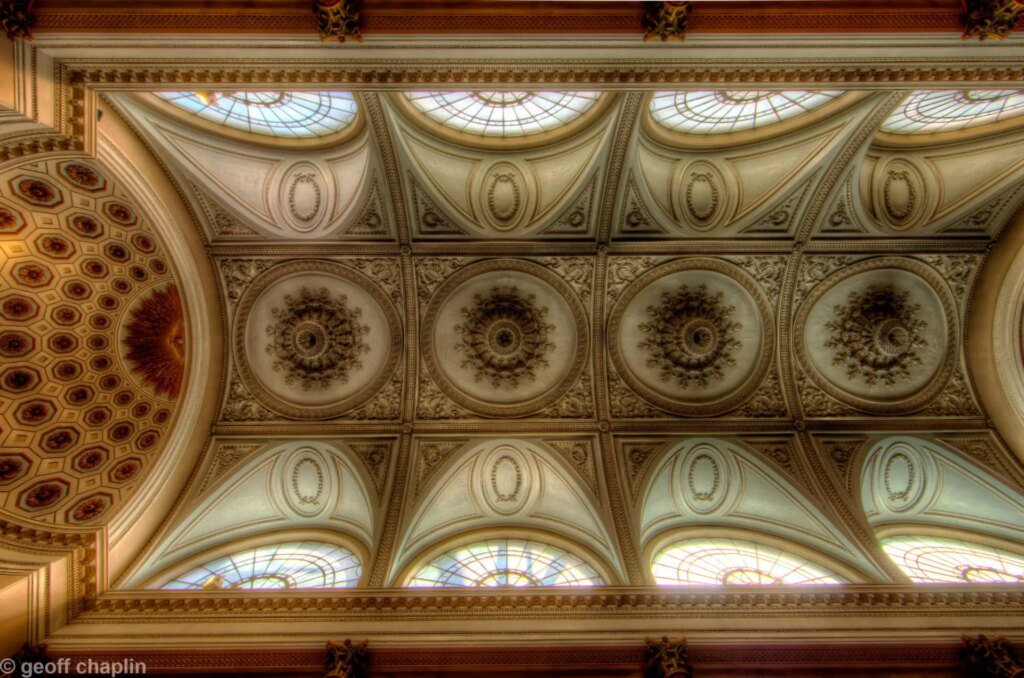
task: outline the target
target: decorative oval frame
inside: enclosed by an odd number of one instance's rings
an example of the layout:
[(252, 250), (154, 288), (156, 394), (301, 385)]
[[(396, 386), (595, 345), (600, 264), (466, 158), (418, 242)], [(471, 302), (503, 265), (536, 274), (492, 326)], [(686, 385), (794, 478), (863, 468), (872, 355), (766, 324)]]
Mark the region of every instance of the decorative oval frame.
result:
[[(376, 394), (389, 380), (397, 367), (401, 356), (404, 334), (401, 319), (387, 294), (364, 275), (338, 262), (318, 260), (285, 263), (268, 269), (247, 288), (240, 298), (234, 315), (233, 336), (233, 356), (240, 379), (244, 385), (260, 403), (281, 415), (297, 419), (326, 419), (341, 415)], [(378, 304), (387, 320), (391, 335), (387, 358), (377, 376), (363, 389), (335, 403), (319, 406), (298, 406), (282, 400), (265, 388), (250, 368), (245, 345), (246, 335), (245, 331), (249, 316), (256, 302), (267, 288), (283, 278), (297, 273), (322, 273), (335, 276), (359, 287), (369, 294)]]
[[(489, 416), (524, 416), (535, 412), (555, 402), (572, 388), (582, 374), (587, 362), (590, 346), (589, 323), (586, 311), (581, 302), (566, 282), (539, 264), (524, 259), (494, 259), (475, 262), (461, 269), (448, 278), (434, 293), (423, 316), (421, 343), (424, 364), (428, 373), (440, 390), (458, 404), (478, 414)], [(518, 271), (539, 279), (553, 288), (565, 301), (575, 321), (577, 348), (571, 365), (563, 378), (546, 393), (524, 401), (501, 405), (481, 401), (464, 393), (444, 375), (435, 356), (433, 331), (438, 315), (445, 300), (460, 286), (475, 276), (494, 271)]]
[[(834, 273), (818, 284), (804, 300), (795, 315), (792, 334), (793, 338), (792, 349), (800, 366), (812, 381), (827, 394), (835, 399), (856, 409), (875, 414), (901, 414), (911, 412), (924, 406), (938, 395), (952, 376), (955, 359), (955, 349), (958, 345), (960, 330), (954, 299), (940, 275), (928, 265), (915, 259), (895, 257), (875, 257), (855, 263)], [(823, 296), (837, 284), (859, 274), (885, 268), (899, 269), (920, 277), (937, 296), (944, 310), (947, 329), (946, 338), (946, 354), (931, 381), (915, 394), (898, 401), (884, 401), (871, 400), (854, 395), (836, 386), (816, 369), (806, 349), (804, 338), (804, 330), (809, 314)]]
[[(321, 516), (336, 505), (343, 491), (341, 482), (332, 464), (322, 452), (311, 447), (300, 447), (287, 456), (280, 465), (280, 488), (285, 503), (289, 509), (302, 518), (309, 519)], [(312, 464), (318, 477), (318, 487), (315, 497), (308, 501), (302, 494), (299, 477), (300, 469), (305, 464)], [(308, 508), (306, 504), (312, 504), (312, 508)]]
[[(775, 343), (775, 329), (774, 316), (769, 299), (758, 283), (737, 265), (719, 259), (692, 257), (669, 262), (656, 267), (633, 281), (621, 294), (610, 314), (608, 323), (609, 355), (616, 371), (629, 387), (646, 401), (663, 410), (685, 416), (705, 416), (721, 414), (735, 408), (751, 397), (766, 377), (771, 366)], [(747, 379), (731, 393), (714, 401), (698, 403), (688, 403), (668, 398), (652, 390), (635, 377), (627, 366), (618, 340), (624, 313), (632, 299), (645, 287), (660, 278), (686, 270), (708, 270), (731, 278), (750, 294), (759, 313), (762, 339), (760, 353)]]
[[(678, 484), (678, 493), (684, 507), (695, 513), (705, 515), (716, 513), (725, 503), (727, 498), (732, 496), (732, 485), (741, 478), (733, 472), (732, 465), (726, 461), (721, 451), (707, 444), (698, 444), (687, 452), (677, 464), (674, 481)], [(696, 467), (703, 459), (712, 465), (713, 480), (712, 486), (706, 497), (701, 496), (694, 482)]]
[[(911, 511), (931, 496), (936, 478), (935, 472), (920, 453), (909, 442), (897, 441), (879, 452), (872, 471), (873, 493), (875, 500), (894, 513), (905, 513)], [(907, 460), (908, 476), (908, 485), (904, 493), (905, 497), (902, 501), (890, 486), (890, 475), (893, 463), (899, 456)]]

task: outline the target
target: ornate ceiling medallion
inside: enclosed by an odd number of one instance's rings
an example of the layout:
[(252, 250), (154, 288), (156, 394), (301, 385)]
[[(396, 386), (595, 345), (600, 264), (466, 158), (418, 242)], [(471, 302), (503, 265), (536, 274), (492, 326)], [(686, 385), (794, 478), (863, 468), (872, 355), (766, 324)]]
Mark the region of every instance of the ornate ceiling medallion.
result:
[(540, 265), (528, 261), (507, 259), (485, 261), (470, 265), (451, 276), (436, 292), (425, 312), (423, 350), (425, 365), (432, 378), (449, 397), (474, 412), (490, 416), (520, 416), (534, 412), (558, 400), (577, 381), (585, 365), (589, 347), (586, 312), (577, 297), (563, 280)]
[(472, 306), (460, 309), (465, 320), (455, 328), (462, 340), (456, 347), (465, 355), (462, 366), (473, 370), (477, 380), (488, 380), (494, 388), (519, 386), (521, 380), (536, 380), (538, 369), (550, 367), (545, 355), (556, 346), (547, 339), (555, 327), (543, 321), (549, 308), (535, 306), (535, 296), (522, 297), (517, 288), (513, 287), (493, 287), (487, 295), (475, 294)]
[(285, 416), (304, 419), (336, 417), (366, 401), (384, 385), (394, 371), (400, 358), (403, 333), (399, 316), (387, 295), (365, 276), (341, 264), (327, 261), (298, 261), (271, 268), (248, 288), (239, 301), (234, 330), (235, 357), (241, 380), (250, 391), (268, 407)]
[(274, 357), (273, 369), (284, 373), (286, 384), (299, 383), (304, 390), (329, 389), (333, 383), (348, 383), (349, 375), (364, 368), (359, 357), (371, 349), (363, 337), (371, 332), (369, 327), (360, 323), (361, 308), (349, 308), (345, 294), (333, 296), (326, 287), (314, 291), (302, 286), (296, 296), (285, 294), (283, 307), (270, 309), (275, 321), (265, 329), (270, 338), (266, 351)]
[(770, 304), (762, 289), (739, 267), (717, 259), (690, 258), (674, 261), (652, 270), (625, 289), (610, 316), (610, 354), (615, 369), (631, 388), (651, 403), (670, 412), (691, 416), (717, 414), (733, 408), (749, 397), (764, 378), (771, 364), (774, 329)]
[(953, 299), (940, 276), (924, 263), (912, 259), (879, 258), (866, 260), (845, 268), (819, 284), (802, 304), (796, 317), (794, 332), (794, 349), (805, 372), (829, 395), (857, 409), (882, 414), (903, 413), (922, 407), (943, 389), (954, 368), (954, 353), (949, 349), (957, 345), (958, 325)]

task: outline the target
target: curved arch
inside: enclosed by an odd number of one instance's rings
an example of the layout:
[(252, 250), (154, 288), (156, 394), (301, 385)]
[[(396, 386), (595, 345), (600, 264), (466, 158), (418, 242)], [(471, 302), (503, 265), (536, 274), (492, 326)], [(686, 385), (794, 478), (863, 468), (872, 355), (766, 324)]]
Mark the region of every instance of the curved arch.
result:
[(584, 562), (596, 572), (603, 585), (617, 585), (623, 581), (607, 558), (585, 544), (556, 532), (531, 526), (520, 525), (502, 526), (499, 531), (493, 527), (484, 527), (454, 534), (444, 539), (428, 545), (404, 559), (405, 563), (390, 582), (393, 586), (407, 587), (419, 571), (447, 553), (461, 546), (498, 539), (507, 539), (534, 542), (548, 545), (572, 555)]
[[(529, 538), (531, 529), (553, 534), (583, 545), (591, 552), (600, 554), (603, 561), (611, 563), (616, 576), (604, 580), (622, 580), (620, 559), (615, 548), (614, 536), (607, 531), (608, 517), (596, 501), (592, 493), (560, 455), (538, 441), (509, 438), (497, 438), (473, 443), (441, 453), (430, 447), (432, 441), (421, 441), (414, 454), (414, 466), (421, 474), (388, 577), (388, 581), (399, 581), (399, 573), (407, 572), (409, 561), (440, 543), (447, 544), (470, 531), (519, 530)], [(426, 479), (422, 476), (427, 454), (436, 460)]]
[(909, 436), (890, 436), (876, 440), (866, 455), (859, 472), (861, 505), (870, 526), (878, 533), (881, 527), (899, 525), (904, 530), (927, 525), (936, 530), (949, 529), (990, 535), (995, 538), (1020, 540), (1020, 525), (1024, 523), (1024, 496), (960, 454), (935, 441)]
[[(439, 137), (463, 146), (494, 150), (527, 150), (549, 145), (583, 132), (603, 117), (618, 98), (612, 93), (590, 92), (505, 92), (501, 93), (463, 92), (408, 92), (391, 96), (390, 101), (406, 120), (435, 137)], [(579, 111), (570, 110), (571, 116), (567, 115), (561, 119), (554, 117), (543, 126), (530, 128), (526, 134), (511, 134), (503, 136), (494, 133), (502, 128), (503, 114), (496, 115), (495, 126), (491, 134), (481, 133), (480, 123), (471, 129), (465, 129), (458, 125), (454, 126), (445, 123), (446, 105), (443, 99), (439, 104), (434, 97), (476, 96), (481, 94), (500, 95), (550, 95), (556, 98), (545, 106), (558, 107), (557, 98), (576, 94), (585, 95), (586, 106)], [(515, 123), (514, 115), (509, 121)], [(437, 111), (433, 116), (430, 111)]]
[[(852, 581), (888, 581), (887, 577), (815, 502), (756, 454), (736, 442), (710, 438), (692, 438), (665, 450), (661, 459), (653, 464), (638, 506), (639, 536), (646, 563), (653, 557), (655, 543), (663, 547), (675, 532), (686, 530), (710, 530), (703, 536), (721, 536), (726, 532), (747, 532), (776, 539), (781, 550), (792, 551), (786, 544), (800, 544), (810, 559), (843, 563), (833, 569)], [(761, 536), (751, 541), (764, 541)]]
[(273, 531), (296, 530), (301, 537), (305, 530), (327, 530), (359, 545), (364, 564), (373, 540), (376, 508), (364, 478), (357, 470), (358, 465), (347, 450), (319, 441), (300, 440), (266, 445), (259, 449), (241, 450), (245, 458), (227, 473), (217, 476), (217, 466), (220, 448), (208, 456), (208, 464), (189, 487), (179, 508), (141, 562), (121, 585), (129, 589), (151, 579), (153, 574), (196, 554), (244, 539), (259, 539)]
[(980, 584), (1009, 583), (1024, 584), (1024, 544), (1016, 544), (1018, 551), (1007, 549), (1004, 542), (997, 546), (964, 539), (956, 539), (946, 536), (938, 537), (914, 533), (910, 534), (899, 534), (881, 538), (882, 547), (890, 558), (916, 583), (971, 583)]
[(201, 92), (167, 91), (141, 97), (151, 106), (176, 119), (227, 137), (261, 145), (277, 145), (287, 141), (292, 149), (296, 141), (302, 149), (339, 143), (357, 134), (364, 124), (362, 109), (354, 93), (343, 91), (273, 91)]
[(976, 278), (967, 322), (966, 349), (969, 366), (985, 411), (1002, 437), (1020, 460), (1024, 461), (1024, 343), (1022, 339), (1024, 324), (1024, 210), (1020, 210), (999, 237)]
[[(717, 585), (740, 584), (773, 585), (838, 584), (846, 583), (851, 577), (838, 572), (850, 573), (850, 568), (797, 544), (765, 535), (729, 530), (675, 530), (662, 536), (645, 560), (649, 564), (650, 576), (657, 585)], [(853, 581), (859, 576), (854, 572)], [(821, 561), (830, 561), (824, 566)]]
[(656, 584), (656, 578), (652, 570), (652, 566), (657, 554), (675, 543), (686, 541), (704, 541), (720, 539), (733, 540), (762, 545), (769, 549), (776, 550), (817, 565), (828, 570), (845, 582), (859, 583), (876, 581), (865, 575), (864, 571), (819, 549), (798, 541), (764, 531), (722, 524), (708, 524), (691, 526), (669, 528), (653, 536), (644, 546), (642, 560), (649, 583)]
[(305, 529), (292, 529), (273, 530), (258, 534), (224, 541), (179, 559), (156, 572), (140, 583), (139, 588), (166, 588), (165, 584), (184, 576), (214, 561), (273, 545), (302, 543), (307, 542), (324, 544), (335, 547), (351, 554), (358, 561), (359, 573), (345, 587), (358, 586), (365, 577), (366, 567), (370, 557), (370, 552), (366, 545), (342, 532), (323, 528)]
[(881, 132), (888, 135), (917, 135), (928, 136), (981, 126), (988, 127), (1024, 115), (1024, 90), (917, 90), (908, 95), (899, 106), (882, 124)]
[[(705, 133), (676, 128), (659, 120), (654, 110), (659, 97), (664, 97), (665, 115), (670, 114), (675, 110), (673, 96), (677, 97), (682, 94), (697, 95), (713, 95), (722, 91), (663, 91), (651, 93), (646, 100), (645, 113), (639, 118), (643, 133), (648, 137), (668, 147), (702, 149), (723, 148), (755, 144), (780, 136), (797, 132), (833, 117), (850, 107), (870, 96), (871, 92), (838, 92), (836, 96), (821, 101), (820, 105), (807, 109), (794, 108), (791, 115), (777, 119), (769, 125), (765, 122), (743, 129), (723, 129), (719, 132)], [(691, 120), (690, 125), (699, 125), (699, 121)], [(799, 94), (819, 94), (815, 92), (802, 92)]]

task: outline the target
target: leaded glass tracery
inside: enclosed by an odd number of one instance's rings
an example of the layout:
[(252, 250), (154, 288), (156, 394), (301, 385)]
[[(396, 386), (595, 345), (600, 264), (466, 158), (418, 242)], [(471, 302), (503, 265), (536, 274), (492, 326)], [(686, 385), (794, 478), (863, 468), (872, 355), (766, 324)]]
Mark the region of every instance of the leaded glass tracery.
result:
[(492, 539), (486, 541), (476, 542), (454, 549), (437, 558), (417, 572), (410, 582), (411, 587), (523, 587), (592, 586), (605, 584), (593, 568), (578, 557), (561, 549), (541, 542), (517, 539)]
[(344, 548), (320, 542), (295, 542), (269, 545), (243, 551), (216, 559), (165, 584), (160, 588), (177, 590), (342, 588), (356, 586), (362, 574), (361, 564), (357, 556)]
[(693, 539), (673, 543), (656, 554), (652, 564), (652, 574), (659, 585), (770, 585), (837, 584), (844, 583), (843, 579), (806, 559), (763, 545), (748, 541), (729, 539)]
[(1024, 114), (1024, 89), (1009, 90), (929, 90), (917, 91), (908, 96), (899, 107), (882, 125), (882, 132), (901, 135), (928, 134), (957, 130), (1001, 121)]
[(523, 137), (554, 130), (576, 119), (593, 107), (601, 97), (601, 92), (462, 92), (408, 92), (405, 96), (421, 112), (433, 120), (457, 131), (478, 136), (504, 138)]
[(953, 539), (925, 536), (907, 535), (881, 539), (881, 544), (888, 556), (914, 581), (920, 583), (1024, 583), (1024, 556), (1010, 553), (1001, 549)]
[(713, 91), (671, 91), (655, 92), (650, 104), (650, 113), (654, 121), (671, 130), (688, 134), (710, 135), (731, 133), (763, 127), (796, 117), (830, 102), (845, 93), (841, 91), (741, 91), (717, 90)]
[(353, 95), (348, 92), (285, 91), (281, 92), (160, 92), (157, 96), (203, 119), (232, 128), (259, 135), (284, 138), (313, 138), (329, 135), (342, 130), (356, 120), (357, 105)]

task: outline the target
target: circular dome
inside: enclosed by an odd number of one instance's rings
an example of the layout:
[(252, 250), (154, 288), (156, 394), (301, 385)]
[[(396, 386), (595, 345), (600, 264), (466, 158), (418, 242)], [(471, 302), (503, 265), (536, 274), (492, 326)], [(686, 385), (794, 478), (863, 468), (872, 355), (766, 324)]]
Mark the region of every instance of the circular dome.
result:
[(409, 92), (404, 95), (416, 109), (434, 121), (459, 132), (481, 137), (504, 138), (525, 137), (555, 130), (575, 120), (593, 107), (602, 96), (600, 92), (461, 92)]
[(654, 121), (670, 130), (687, 134), (710, 135), (731, 133), (760, 128), (796, 117), (830, 102), (845, 93), (841, 91), (810, 92), (806, 91), (743, 91), (716, 90), (712, 91), (674, 91), (656, 92), (651, 99), (649, 110)]
[(298, 418), (324, 418), (340, 415), (380, 389), (393, 372), (400, 356), (402, 333), (400, 318), (386, 294), (363, 275), (338, 263), (319, 261), (303, 261), (279, 265), (258, 278), (240, 299), (235, 337), (235, 348), (241, 380), (251, 392), (279, 413)]
[(718, 260), (693, 258), (675, 261), (652, 270), (627, 287), (613, 309), (610, 321), (610, 352), (616, 370), (632, 389), (657, 406), (677, 414), (700, 415), (725, 411), (741, 403), (763, 379), (770, 364), (773, 330), (769, 302), (757, 284), (738, 267)]
[(157, 94), (160, 98), (205, 120), (257, 135), (284, 138), (312, 138), (325, 136), (341, 131), (354, 122), (357, 116), (357, 103), (350, 92), (277, 91), (273, 92), (161, 92)]
[(0, 315), (3, 321), (0, 333), (0, 443), (0, 491), (7, 493), (2, 510), (28, 520), (61, 524), (104, 524), (136, 489), (161, 452), (182, 393), (187, 355), (185, 313), (177, 284), (160, 241), (125, 190), (91, 161), (74, 158), (20, 163), (0, 175)]
[(908, 411), (929, 401), (946, 383), (953, 368), (949, 348), (955, 346), (958, 329), (952, 300), (940, 277), (927, 266), (914, 260), (883, 258), (867, 260), (847, 267), (818, 285), (803, 303), (796, 318), (796, 352), (807, 374), (824, 390), (841, 401), (863, 410), (881, 413)]
[(454, 274), (438, 289), (425, 314), (424, 359), (428, 371), (445, 393), (458, 403), (476, 412), (489, 415), (516, 415), (529, 413), (555, 402), (576, 382), (584, 366), (588, 350), (587, 320), (583, 307), (566, 283), (540, 265), (520, 260), (490, 260), (471, 265)]
[(889, 134), (908, 135), (939, 133), (999, 122), (1024, 114), (1024, 90), (954, 90), (918, 91), (908, 96), (883, 124), (881, 130)]

